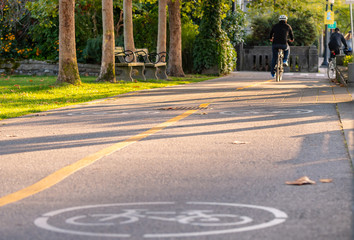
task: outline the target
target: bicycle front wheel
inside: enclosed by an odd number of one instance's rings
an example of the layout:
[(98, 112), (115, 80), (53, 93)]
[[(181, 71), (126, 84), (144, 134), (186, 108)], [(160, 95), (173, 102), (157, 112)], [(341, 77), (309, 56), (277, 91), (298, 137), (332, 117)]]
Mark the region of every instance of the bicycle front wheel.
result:
[(327, 74), (329, 79), (331, 80), (335, 80), (336, 78), (336, 72), (335, 65), (333, 61), (331, 61), (328, 63)]
[(276, 77), (276, 81), (279, 82), (282, 80), (283, 74), (283, 68), (284, 67), (280, 66), (278, 67), (277, 68)]
[(283, 59), (284, 55), (283, 50), (279, 49), (278, 52), (278, 57), (276, 67), (276, 81), (278, 82), (282, 80), (283, 72), (284, 72), (283, 65)]

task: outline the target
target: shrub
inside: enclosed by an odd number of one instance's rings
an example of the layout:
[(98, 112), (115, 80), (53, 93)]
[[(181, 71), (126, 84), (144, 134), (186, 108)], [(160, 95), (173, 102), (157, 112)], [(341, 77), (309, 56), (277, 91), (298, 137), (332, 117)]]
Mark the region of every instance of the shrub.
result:
[(100, 63), (102, 58), (102, 43), (103, 39), (102, 35), (95, 38), (88, 39), (85, 47), (83, 50), (82, 54), (82, 58), (80, 58), (80, 61), (82, 61), (86, 63)]
[(267, 17), (260, 15), (252, 19), (251, 26), (252, 33), (246, 38), (246, 43), (247, 45), (256, 46), (267, 46), (272, 44), (269, 40), (269, 35), (273, 25), (277, 23), (278, 21), (276, 16), (274, 15), (270, 17)]
[(288, 23), (291, 25), (294, 33), (294, 39), (295, 37), (294, 45), (299, 46), (309, 46), (313, 44), (317, 39), (317, 31), (313, 16), (307, 13), (303, 13), (301, 14), (300, 14), (295, 17), (289, 17)]
[(135, 15), (133, 22), (134, 30), (133, 28), (134, 33), (134, 37), (135, 47), (138, 48), (146, 48), (151, 52), (156, 52), (157, 43), (158, 27), (158, 13), (157, 11), (153, 11), (149, 13), (148, 12), (144, 12), (138, 15)]
[(224, 0), (208, 0), (204, 2), (203, 11), (203, 17), (199, 29), (199, 33), (196, 39), (194, 49), (194, 68), (197, 72), (201, 72), (205, 70), (211, 70), (215, 69), (219, 74), (226, 74), (233, 70), (236, 66), (236, 53), (225, 31), (221, 29), (221, 24)]
[(193, 71), (193, 61), (194, 63), (193, 52), (194, 44), (196, 37), (198, 33), (198, 26), (194, 24), (193, 23), (192, 21), (185, 19), (184, 19), (182, 23), (182, 63), (183, 69), (185, 73), (192, 73)]
[(347, 67), (348, 65), (348, 63), (352, 63), (353, 61), (353, 55), (346, 55), (343, 60), (343, 65)]

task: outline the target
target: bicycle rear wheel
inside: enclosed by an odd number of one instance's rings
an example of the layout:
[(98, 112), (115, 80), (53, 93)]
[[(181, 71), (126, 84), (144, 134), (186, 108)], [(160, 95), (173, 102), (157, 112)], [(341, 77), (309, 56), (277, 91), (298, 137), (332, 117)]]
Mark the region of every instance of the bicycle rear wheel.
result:
[(327, 73), (329, 80), (335, 80), (336, 78), (336, 72), (334, 60), (330, 61), (328, 64)]

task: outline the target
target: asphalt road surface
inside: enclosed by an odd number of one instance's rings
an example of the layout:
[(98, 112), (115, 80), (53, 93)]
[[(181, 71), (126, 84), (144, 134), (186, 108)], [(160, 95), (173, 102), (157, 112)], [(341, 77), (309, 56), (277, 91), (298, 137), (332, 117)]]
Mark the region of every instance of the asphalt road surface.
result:
[[(347, 240), (352, 239), (352, 212), (353, 172), (351, 164), (351, 144), (345, 136), (348, 130), (343, 127), (340, 110), (345, 106), (353, 107), (350, 91), (328, 81), (323, 74), (289, 74), (279, 83), (269, 79), (267, 73), (238, 72), (225, 77), (200, 83), (138, 92), (0, 122), (0, 240), (129, 239), (139, 240), (143, 239), (282, 240)], [(305, 176), (316, 183), (298, 186), (285, 184)]]

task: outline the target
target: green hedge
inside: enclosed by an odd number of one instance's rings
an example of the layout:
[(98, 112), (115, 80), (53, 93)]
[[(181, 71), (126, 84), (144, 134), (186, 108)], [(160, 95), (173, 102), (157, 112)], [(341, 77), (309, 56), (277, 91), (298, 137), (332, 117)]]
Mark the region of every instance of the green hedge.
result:
[[(293, 30), (295, 40), (291, 45), (300, 46), (309, 46), (315, 44), (317, 37), (317, 32), (316, 26), (314, 20), (312, 16), (307, 14), (299, 14), (295, 17), (289, 17), (288, 22), (291, 26)], [(251, 26), (252, 32), (246, 39), (246, 44), (252, 46), (264, 46), (271, 45), (271, 42), (269, 40), (269, 34), (271, 30), (272, 26), (278, 22), (278, 15), (266, 16), (261, 15), (256, 17), (252, 19)]]

